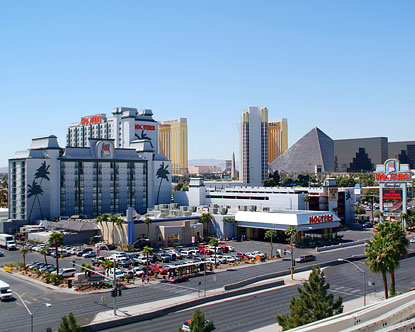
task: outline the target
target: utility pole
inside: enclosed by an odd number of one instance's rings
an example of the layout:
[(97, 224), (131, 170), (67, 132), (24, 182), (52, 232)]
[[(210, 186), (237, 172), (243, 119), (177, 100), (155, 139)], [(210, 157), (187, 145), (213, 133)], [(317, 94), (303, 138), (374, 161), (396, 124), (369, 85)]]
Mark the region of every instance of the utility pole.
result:
[[(113, 282), (112, 280), (113, 285), (113, 289), (114, 295), (116, 295), (117, 290), (116, 281), (116, 262), (114, 257), (113, 262)], [(115, 316), (117, 315), (116, 310), (116, 297), (117, 296), (113, 296), (113, 315)]]

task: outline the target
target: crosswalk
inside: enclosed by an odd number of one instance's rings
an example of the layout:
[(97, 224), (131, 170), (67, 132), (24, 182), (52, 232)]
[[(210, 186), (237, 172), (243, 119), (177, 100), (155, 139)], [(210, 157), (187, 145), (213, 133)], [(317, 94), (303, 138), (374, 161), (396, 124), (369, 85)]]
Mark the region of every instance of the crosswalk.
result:
[(363, 291), (359, 290), (361, 289), (344, 286), (332, 286), (331, 284), (330, 288), (330, 292), (346, 295), (356, 296), (360, 296), (361, 292)]

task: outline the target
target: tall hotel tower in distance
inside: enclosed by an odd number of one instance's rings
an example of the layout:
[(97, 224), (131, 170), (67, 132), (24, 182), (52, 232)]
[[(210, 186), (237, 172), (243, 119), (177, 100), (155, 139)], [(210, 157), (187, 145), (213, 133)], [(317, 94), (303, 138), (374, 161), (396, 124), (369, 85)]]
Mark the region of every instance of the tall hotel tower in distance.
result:
[(188, 173), (188, 146), (187, 123), (187, 118), (180, 118), (178, 119), (168, 120), (159, 122), (159, 134), (158, 138), (159, 148), (159, 153), (165, 154), (167, 158), (172, 162), (172, 175), (183, 175)]
[(281, 118), (283, 119), (269, 121), (268, 126), (268, 162), (270, 163), (277, 159), (281, 154), (287, 150), (288, 146), (288, 127), (286, 118)]
[(241, 121), (238, 125), (239, 129), (240, 162), (240, 171), (239, 178), (244, 184), (252, 186), (261, 186), (263, 179), (267, 178), (268, 168), (268, 112), (267, 108), (249, 107), (248, 109), (243, 111)]

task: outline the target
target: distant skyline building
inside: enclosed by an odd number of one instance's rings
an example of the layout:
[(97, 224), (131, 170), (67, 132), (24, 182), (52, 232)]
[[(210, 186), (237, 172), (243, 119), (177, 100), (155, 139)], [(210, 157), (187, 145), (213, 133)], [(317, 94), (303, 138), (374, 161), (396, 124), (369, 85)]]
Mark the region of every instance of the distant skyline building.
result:
[(288, 126), (286, 118), (276, 120), (272, 120), (268, 122), (268, 162), (270, 163), (277, 159), (281, 154), (287, 150), (288, 146)]
[(183, 175), (188, 173), (188, 140), (187, 119), (185, 118), (172, 119), (174, 120), (159, 121), (159, 133), (158, 137), (159, 147), (159, 153), (165, 154), (167, 158), (172, 161), (172, 169), (173, 175)]
[(238, 125), (239, 132), (240, 162), (239, 179), (245, 184), (253, 186), (261, 186), (263, 179), (267, 178), (268, 172), (268, 112), (267, 108), (250, 107), (244, 111), (243, 109), (241, 120)]
[(235, 154), (233, 151), (232, 156), (231, 172), (231, 178), (234, 179), (236, 178), (236, 173), (235, 158)]

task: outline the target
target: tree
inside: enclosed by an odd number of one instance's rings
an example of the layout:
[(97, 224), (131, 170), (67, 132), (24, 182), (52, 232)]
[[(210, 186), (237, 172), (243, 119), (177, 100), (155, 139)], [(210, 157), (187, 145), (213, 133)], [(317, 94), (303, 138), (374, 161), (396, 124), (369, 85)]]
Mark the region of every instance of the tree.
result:
[[(103, 226), (101, 225), (105, 222), (105, 223), (107, 229), (107, 233), (109, 233), (108, 225), (108, 223), (107, 223), (110, 217), (110, 215), (106, 213), (105, 213), (100, 216), (97, 217), (96, 222), (98, 225)], [(101, 231), (104, 237), (103, 231), (103, 227), (101, 229)], [(109, 234), (108, 235), (108, 242), (109, 240)]]
[(47, 263), (47, 258), (46, 256), (49, 250), (49, 246), (46, 245), (42, 247), (39, 252), (41, 254), (43, 254), (45, 262), (46, 265)]
[(215, 249), (214, 255), (215, 259), (215, 269), (217, 266), (216, 256), (217, 254), (216, 249), (217, 249), (219, 242), (217, 238), (211, 238), (209, 242), (209, 246), (213, 246)]
[(147, 226), (147, 239), (149, 239), (149, 232), (150, 224), (152, 223), (152, 219), (148, 217), (146, 217), (144, 221), (144, 222)]
[(20, 250), (20, 251), (23, 255), (24, 267), (24, 269), (25, 273), (27, 269), (26, 266), (26, 255), (28, 252), (29, 251), (28, 248), (24, 247), (23, 246)]
[(272, 260), (273, 254), (273, 238), (277, 237), (277, 233), (278, 234), (276, 230), (267, 230), (264, 235), (264, 236), (266, 239), (270, 239), (270, 257)]
[(309, 210), (309, 206), (310, 196), (306, 194), (304, 197), (304, 201), (306, 202), (306, 210)]
[(91, 264), (87, 263), (82, 263), (81, 272), (84, 272), (85, 273), (85, 277), (90, 276), (91, 272), (88, 270), (86, 269), (92, 269), (92, 268)]
[(233, 237), (236, 238), (237, 236), (235, 230), (235, 228), (237, 221), (233, 216), (232, 218), (228, 218), (228, 222), (232, 224), (233, 232)]
[(401, 212), (399, 218), (400, 216), (400, 219), (402, 223), (402, 228), (405, 229), (406, 227), (407, 222), (408, 214), (404, 212)]
[(149, 257), (152, 253), (153, 252), (153, 248), (149, 247), (150, 246), (145, 246), (143, 249), (143, 254), (145, 254), (147, 258), (146, 263), (146, 274), (148, 278), (149, 270)]
[(112, 267), (113, 269), (113, 261), (109, 260), (105, 260), (104, 262), (103, 260), (102, 266), (105, 270), (105, 271), (109, 272), (107, 271), (110, 270)]
[(278, 323), (282, 326), (283, 330), (287, 330), (339, 314), (343, 312), (342, 298), (338, 297), (335, 301), (333, 294), (327, 294), (330, 287), (328, 283), (325, 283), (325, 276), (318, 266), (313, 268), (312, 272), (310, 273), (308, 282), (304, 284), (304, 288), (298, 287), (299, 298), (293, 297), (290, 302), (290, 315), (277, 315), (276, 318)]
[(203, 235), (205, 242), (208, 237), (209, 231), (209, 224), (212, 219), (213, 221), (213, 216), (209, 213), (204, 213), (200, 216), (199, 220), (203, 223)]
[(373, 273), (381, 273), (383, 281), (385, 298), (388, 299), (388, 289), (386, 273), (392, 270), (396, 266), (397, 254), (393, 246), (394, 244), (391, 240), (389, 236), (384, 237), (381, 233), (376, 233), (371, 240), (366, 241), (367, 246), (364, 253), (368, 256), (365, 262), (369, 267), (370, 271)]
[[(189, 325), (190, 329), (191, 332), (210, 332), (214, 329), (214, 325), (212, 321), (206, 321), (204, 312), (203, 312), (198, 309), (196, 309), (193, 314), (192, 318)], [(180, 329), (179, 327), (178, 332), (184, 332), (184, 331), (181, 327)]]
[(58, 328), (57, 332), (81, 332), (81, 326), (77, 324), (76, 318), (75, 317), (71, 311), (68, 316), (69, 317), (64, 316), (62, 317), (62, 321)]
[(391, 265), (391, 270), (389, 270), (391, 282), (390, 293), (391, 296), (395, 295), (395, 278), (394, 271), (399, 267), (400, 257), (406, 257), (408, 253), (409, 242), (406, 237), (405, 233), (398, 222), (386, 222), (378, 225), (375, 231), (378, 234), (383, 237), (388, 237), (392, 244), (392, 248), (397, 254), (393, 256), (396, 260)]
[(166, 165), (164, 168), (164, 162), (162, 162), (156, 173), (156, 177), (160, 180), (157, 197), (157, 205), (159, 202), (159, 197), (161, 186), (163, 180), (169, 181), (168, 176), (166, 176), (170, 174), (168, 170), (167, 169), (169, 165)]
[(62, 233), (58, 232), (54, 232), (50, 235), (49, 240), (49, 245), (50, 247), (54, 247), (56, 251), (56, 265), (57, 269), (56, 272), (58, 276), (59, 274), (59, 256), (58, 247), (62, 246), (64, 243), (64, 238)]

